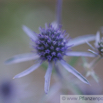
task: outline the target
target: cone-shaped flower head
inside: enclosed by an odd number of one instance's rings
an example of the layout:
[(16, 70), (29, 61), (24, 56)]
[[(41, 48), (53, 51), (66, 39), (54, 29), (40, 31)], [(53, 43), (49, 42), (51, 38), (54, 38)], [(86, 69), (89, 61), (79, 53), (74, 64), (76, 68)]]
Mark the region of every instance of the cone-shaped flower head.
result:
[(36, 41), (36, 45), (35, 47), (36, 49), (38, 54), (42, 60), (46, 60), (50, 62), (53, 61), (61, 60), (66, 53), (66, 52), (68, 48), (67, 44), (66, 46), (67, 40), (68, 39), (64, 37), (65, 35), (63, 34), (65, 34), (61, 29), (60, 27), (56, 28), (55, 29), (52, 25), (48, 25), (50, 26), (46, 28), (48, 29), (42, 29), (41, 27), (40, 31), (40, 35), (39, 33), (38, 38)]

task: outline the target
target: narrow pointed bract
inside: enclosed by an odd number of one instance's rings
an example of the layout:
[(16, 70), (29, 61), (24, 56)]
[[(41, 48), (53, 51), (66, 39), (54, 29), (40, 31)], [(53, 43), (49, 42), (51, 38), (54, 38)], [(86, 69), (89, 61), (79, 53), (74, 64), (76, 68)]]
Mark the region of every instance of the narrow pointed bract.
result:
[(62, 0), (57, 0), (57, 11), (56, 18), (58, 26), (61, 24), (62, 14)]
[(30, 29), (24, 25), (22, 27), (24, 31), (29, 37), (35, 41), (37, 38), (37, 36), (35, 32), (34, 32)]
[(96, 55), (100, 55), (98, 53), (92, 50), (89, 49), (87, 50)]
[(96, 50), (89, 42), (85, 42), (94, 50)]
[(36, 64), (35, 64), (26, 70), (20, 73), (13, 77), (15, 78), (12, 79), (19, 78), (20, 78), (29, 74), (35, 70), (41, 65), (42, 61), (41, 60)]
[(100, 33), (99, 30), (96, 34), (96, 38), (95, 42), (94, 46), (95, 44), (95, 47), (98, 47), (98, 43), (100, 42)]
[(31, 60), (35, 60), (39, 58), (39, 55), (38, 55), (34, 53), (27, 53), (23, 54), (20, 54), (15, 56), (11, 58), (4, 62), (7, 64), (19, 63), (22, 62)]
[(50, 82), (52, 71), (52, 63), (49, 63), (45, 76), (45, 82), (44, 89), (46, 94), (47, 94), (49, 90)]
[(95, 55), (91, 53), (85, 52), (75, 52), (71, 51), (73, 52), (67, 52), (66, 55), (69, 56), (82, 56), (91, 57), (95, 57)]
[(60, 60), (60, 62), (64, 68), (68, 71), (73, 74), (83, 82), (87, 84), (89, 84), (88, 80), (84, 77), (75, 69), (64, 61), (65, 60)]
[(70, 40), (67, 44), (68, 45), (72, 45), (74, 46), (72, 47), (77, 46), (81, 44), (84, 44), (87, 40), (88, 42), (91, 41), (95, 40), (95, 35), (89, 34), (91, 35), (86, 35), (80, 36)]

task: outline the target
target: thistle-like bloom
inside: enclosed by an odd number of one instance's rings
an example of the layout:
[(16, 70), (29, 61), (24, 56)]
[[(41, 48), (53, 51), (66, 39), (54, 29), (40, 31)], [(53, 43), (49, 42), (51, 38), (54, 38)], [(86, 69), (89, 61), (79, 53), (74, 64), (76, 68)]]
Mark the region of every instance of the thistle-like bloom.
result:
[(45, 84), (44, 89), (47, 94), (49, 90), (49, 89), (51, 74), (52, 74), (53, 64), (55, 64), (56, 68), (55, 66), (55, 70), (58, 65), (62, 65), (65, 69), (73, 74), (78, 78), (85, 83), (89, 84), (89, 83), (80, 73), (67, 63), (63, 60), (64, 56), (85, 56), (94, 57), (94, 54), (85, 52), (72, 52), (70, 51), (72, 46), (75, 46), (81, 44), (86, 42), (84, 41), (91, 41), (95, 39), (95, 36), (93, 35), (87, 35), (79, 37), (76, 38), (70, 41), (67, 39), (66, 34), (62, 29), (60, 25), (61, 19), (61, 14), (62, 8), (61, 10), (62, 4), (62, 0), (58, 0), (57, 5), (57, 18), (56, 22), (49, 24), (49, 26), (47, 25), (45, 25), (45, 28), (40, 28), (40, 33), (38, 34), (29, 29), (28, 27), (24, 26), (23, 27), (24, 32), (31, 38), (33, 42), (33, 46), (34, 52), (32, 53), (23, 54), (15, 56), (6, 61), (6, 63), (10, 64), (11, 63), (17, 63), (30, 60), (36, 60), (37, 62), (31, 67), (17, 75), (13, 78), (19, 78), (24, 76), (27, 75), (35, 70), (45, 61), (49, 62), (48, 63), (48, 67), (45, 76)]
[[(47, 24), (44, 30), (44, 28), (40, 28), (40, 33), (38, 34), (35, 33), (31, 30), (25, 26), (23, 26), (23, 29), (26, 33), (32, 40), (34, 44), (33, 47), (33, 49), (36, 51), (32, 53), (22, 54), (15, 56), (7, 60), (6, 63), (10, 64), (11, 63), (17, 63), (30, 60), (37, 60), (38, 62), (28, 69), (17, 75), (13, 78), (19, 78), (24, 76), (30, 73), (38, 68), (44, 61), (48, 61), (48, 67), (45, 76), (45, 92), (47, 93), (49, 90), (50, 81), (53, 65), (54, 62), (56, 65), (61, 64), (65, 69), (73, 74), (78, 78), (85, 83), (89, 84), (89, 83), (80, 73), (67, 63), (64, 61), (63, 57), (66, 56), (85, 56), (94, 57), (94, 54), (86, 52), (76, 52), (70, 51), (72, 45), (68, 45), (69, 43), (67, 42), (69, 42), (65, 35), (65, 32), (63, 32), (60, 26), (57, 28), (54, 27), (50, 24), (48, 27)], [(77, 42), (82, 42), (78, 39), (79, 41)], [(92, 37), (91, 35), (90, 39)]]

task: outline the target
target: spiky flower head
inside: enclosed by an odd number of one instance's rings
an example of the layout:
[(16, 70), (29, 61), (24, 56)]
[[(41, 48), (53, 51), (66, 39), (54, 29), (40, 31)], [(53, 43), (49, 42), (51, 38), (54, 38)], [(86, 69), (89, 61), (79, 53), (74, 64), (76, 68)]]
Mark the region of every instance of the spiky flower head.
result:
[(67, 63), (66, 62), (63, 57), (66, 56), (86, 56), (93, 57), (95, 56), (91, 53), (85, 52), (76, 52), (70, 51), (71, 46), (76, 46), (85, 43), (85, 41), (91, 41), (95, 39), (95, 36), (93, 35), (87, 35), (81, 36), (76, 38), (71, 41), (69, 41), (65, 35), (66, 33), (62, 30), (60, 25), (61, 23), (61, 14), (62, 8), (61, 10), (62, 4), (62, 0), (57, 0), (57, 18), (56, 22), (49, 24), (49, 26), (46, 25), (45, 28), (46, 29), (40, 28), (40, 33), (38, 34), (28, 28), (29, 27), (23, 26), (23, 28), (24, 32), (32, 39), (33, 43), (33, 49), (36, 50), (36, 51), (32, 53), (22, 54), (15, 56), (11, 58), (6, 61), (7, 64), (23, 62), (23, 61), (34, 60), (38, 61), (38, 62), (26, 70), (22, 72), (21, 73), (16, 75), (14, 78), (19, 78), (29, 74), (30, 73), (37, 69), (45, 60), (48, 61), (48, 67), (45, 76), (45, 85), (44, 87), (45, 93), (48, 93), (50, 84), (50, 80), (52, 72), (53, 67), (53, 63), (56, 70), (57, 67), (58, 69), (58, 65), (62, 65), (66, 70), (73, 74), (83, 82), (89, 84), (88, 80), (84, 77), (75, 69)]
[(103, 58), (103, 37), (100, 41), (99, 43), (98, 41), (98, 49), (99, 53)]
[(100, 38), (100, 34), (99, 30), (96, 34), (95, 43), (94, 42), (95, 47), (93, 47), (88, 41), (87, 44), (94, 50), (90, 50), (90, 49), (88, 50), (97, 56), (103, 57), (103, 37), (101, 40)]
[(39, 33), (37, 37), (39, 38), (35, 41), (36, 43), (35, 47), (36, 49), (38, 54), (42, 60), (46, 60), (50, 62), (53, 61), (61, 60), (66, 53), (67, 49), (68, 51), (68, 46), (66, 45), (67, 43), (67, 38), (65, 38), (65, 32), (62, 31), (61, 26), (57, 27), (59, 28), (54, 28), (51, 24), (47, 27), (46, 25), (45, 29), (41, 28), (40, 29), (40, 35)]

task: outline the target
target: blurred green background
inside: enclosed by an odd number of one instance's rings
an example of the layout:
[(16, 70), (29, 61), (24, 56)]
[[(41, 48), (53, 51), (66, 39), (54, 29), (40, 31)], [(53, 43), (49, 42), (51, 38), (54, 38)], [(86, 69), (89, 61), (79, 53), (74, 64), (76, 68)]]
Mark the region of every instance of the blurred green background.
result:
[[(0, 78), (2, 79), (7, 78), (11, 78), (22, 71), (33, 65), (33, 61), (10, 65), (5, 65), (4, 61), (15, 55), (25, 53), (32, 51), (31, 44), (29, 37), (24, 33), (22, 29), (22, 25), (25, 25), (34, 31), (38, 33), (39, 32), (38, 27), (44, 27), (44, 24), (53, 22), (55, 19), (56, 11), (55, 13), (56, 5), (56, 0), (14, 0), (8, 1), (4, 0), (4, 1), (1, 0), (0, 3)], [(69, 34), (72, 38), (82, 35), (89, 34), (96, 34), (97, 31), (100, 30), (100, 27), (103, 26), (103, 0), (63, 0), (62, 21), (63, 27)], [(44, 94), (44, 80), (45, 70), (41, 67), (35, 71), (27, 76), (24, 77), (16, 80), (17, 81), (19, 86), (24, 86), (22, 90), (26, 92), (26, 97), (22, 98), (20, 103), (38, 103)], [(102, 78), (103, 78), (102, 73), (103, 75), (102, 63), (102, 59), (96, 67), (95, 70), (100, 79), (100, 84), (102, 84), (103, 82)], [(73, 50), (85, 51), (89, 48), (86, 44), (84, 45), (73, 48)], [(80, 71), (82, 70), (81, 63), (82, 62), (78, 62), (78, 65), (75, 66), (76, 69)], [(55, 81), (54, 82), (53, 75), (52, 74), (51, 86), (53, 85)], [(57, 103), (58, 99), (53, 102), (51, 101), (46, 103)], [(23, 85), (27, 85), (26, 87)]]

